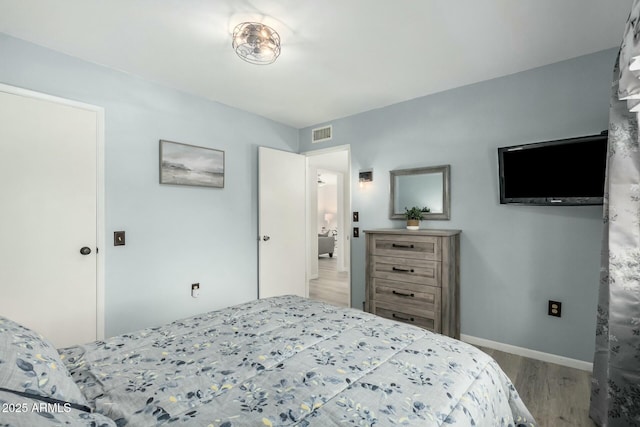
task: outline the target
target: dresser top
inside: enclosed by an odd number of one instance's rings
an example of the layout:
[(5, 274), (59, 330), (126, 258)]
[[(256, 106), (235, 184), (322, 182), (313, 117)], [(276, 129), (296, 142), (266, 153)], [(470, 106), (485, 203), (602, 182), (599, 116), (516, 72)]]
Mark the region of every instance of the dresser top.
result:
[(461, 230), (448, 229), (428, 229), (410, 230), (398, 228), (390, 228), (386, 229), (380, 229), (364, 230), (365, 233), (372, 234), (387, 234), (410, 235), (416, 235), (439, 236), (453, 236), (461, 233)]

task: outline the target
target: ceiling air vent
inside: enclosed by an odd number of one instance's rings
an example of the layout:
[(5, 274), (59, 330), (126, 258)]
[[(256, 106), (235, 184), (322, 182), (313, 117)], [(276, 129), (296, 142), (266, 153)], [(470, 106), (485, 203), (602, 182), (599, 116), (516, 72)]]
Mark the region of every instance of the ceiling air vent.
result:
[(312, 143), (316, 143), (331, 140), (332, 138), (332, 124), (321, 128), (317, 128), (312, 130)]

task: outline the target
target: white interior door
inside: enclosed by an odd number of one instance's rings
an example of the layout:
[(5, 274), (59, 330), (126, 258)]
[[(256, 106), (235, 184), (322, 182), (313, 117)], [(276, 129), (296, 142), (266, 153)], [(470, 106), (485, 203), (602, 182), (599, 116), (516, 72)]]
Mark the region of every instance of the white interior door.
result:
[(305, 156), (259, 146), (259, 287), (258, 292), (259, 298), (290, 294), (308, 297), (306, 281), (305, 250), (306, 232), (305, 199), (305, 175), (306, 163)]
[[(97, 141), (100, 127), (99, 112), (55, 102), (45, 96), (41, 98), (25, 95), (26, 91), (13, 93), (0, 87), (0, 194), (2, 201), (0, 212), (0, 226), (2, 230), (0, 241), (0, 314), (32, 328), (51, 340), (57, 348), (98, 339), (97, 244)], [(90, 254), (80, 254), (83, 247), (89, 248)]]

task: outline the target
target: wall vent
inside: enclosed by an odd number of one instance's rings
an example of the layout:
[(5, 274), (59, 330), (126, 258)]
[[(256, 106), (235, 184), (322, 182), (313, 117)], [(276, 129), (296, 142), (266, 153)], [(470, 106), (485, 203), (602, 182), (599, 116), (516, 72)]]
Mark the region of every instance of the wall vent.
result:
[(312, 130), (312, 143), (316, 143), (331, 140), (332, 138), (332, 125), (329, 125), (324, 127), (318, 128)]

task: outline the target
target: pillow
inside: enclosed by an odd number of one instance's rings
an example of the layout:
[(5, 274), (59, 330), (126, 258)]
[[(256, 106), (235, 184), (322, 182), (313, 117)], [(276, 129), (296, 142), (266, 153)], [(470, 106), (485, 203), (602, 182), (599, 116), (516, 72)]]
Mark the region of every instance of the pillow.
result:
[(0, 387), (10, 390), (57, 399), (63, 401), (87, 406), (87, 403), (80, 390), (71, 377), (54, 346), (39, 334), (11, 320), (0, 316)]

